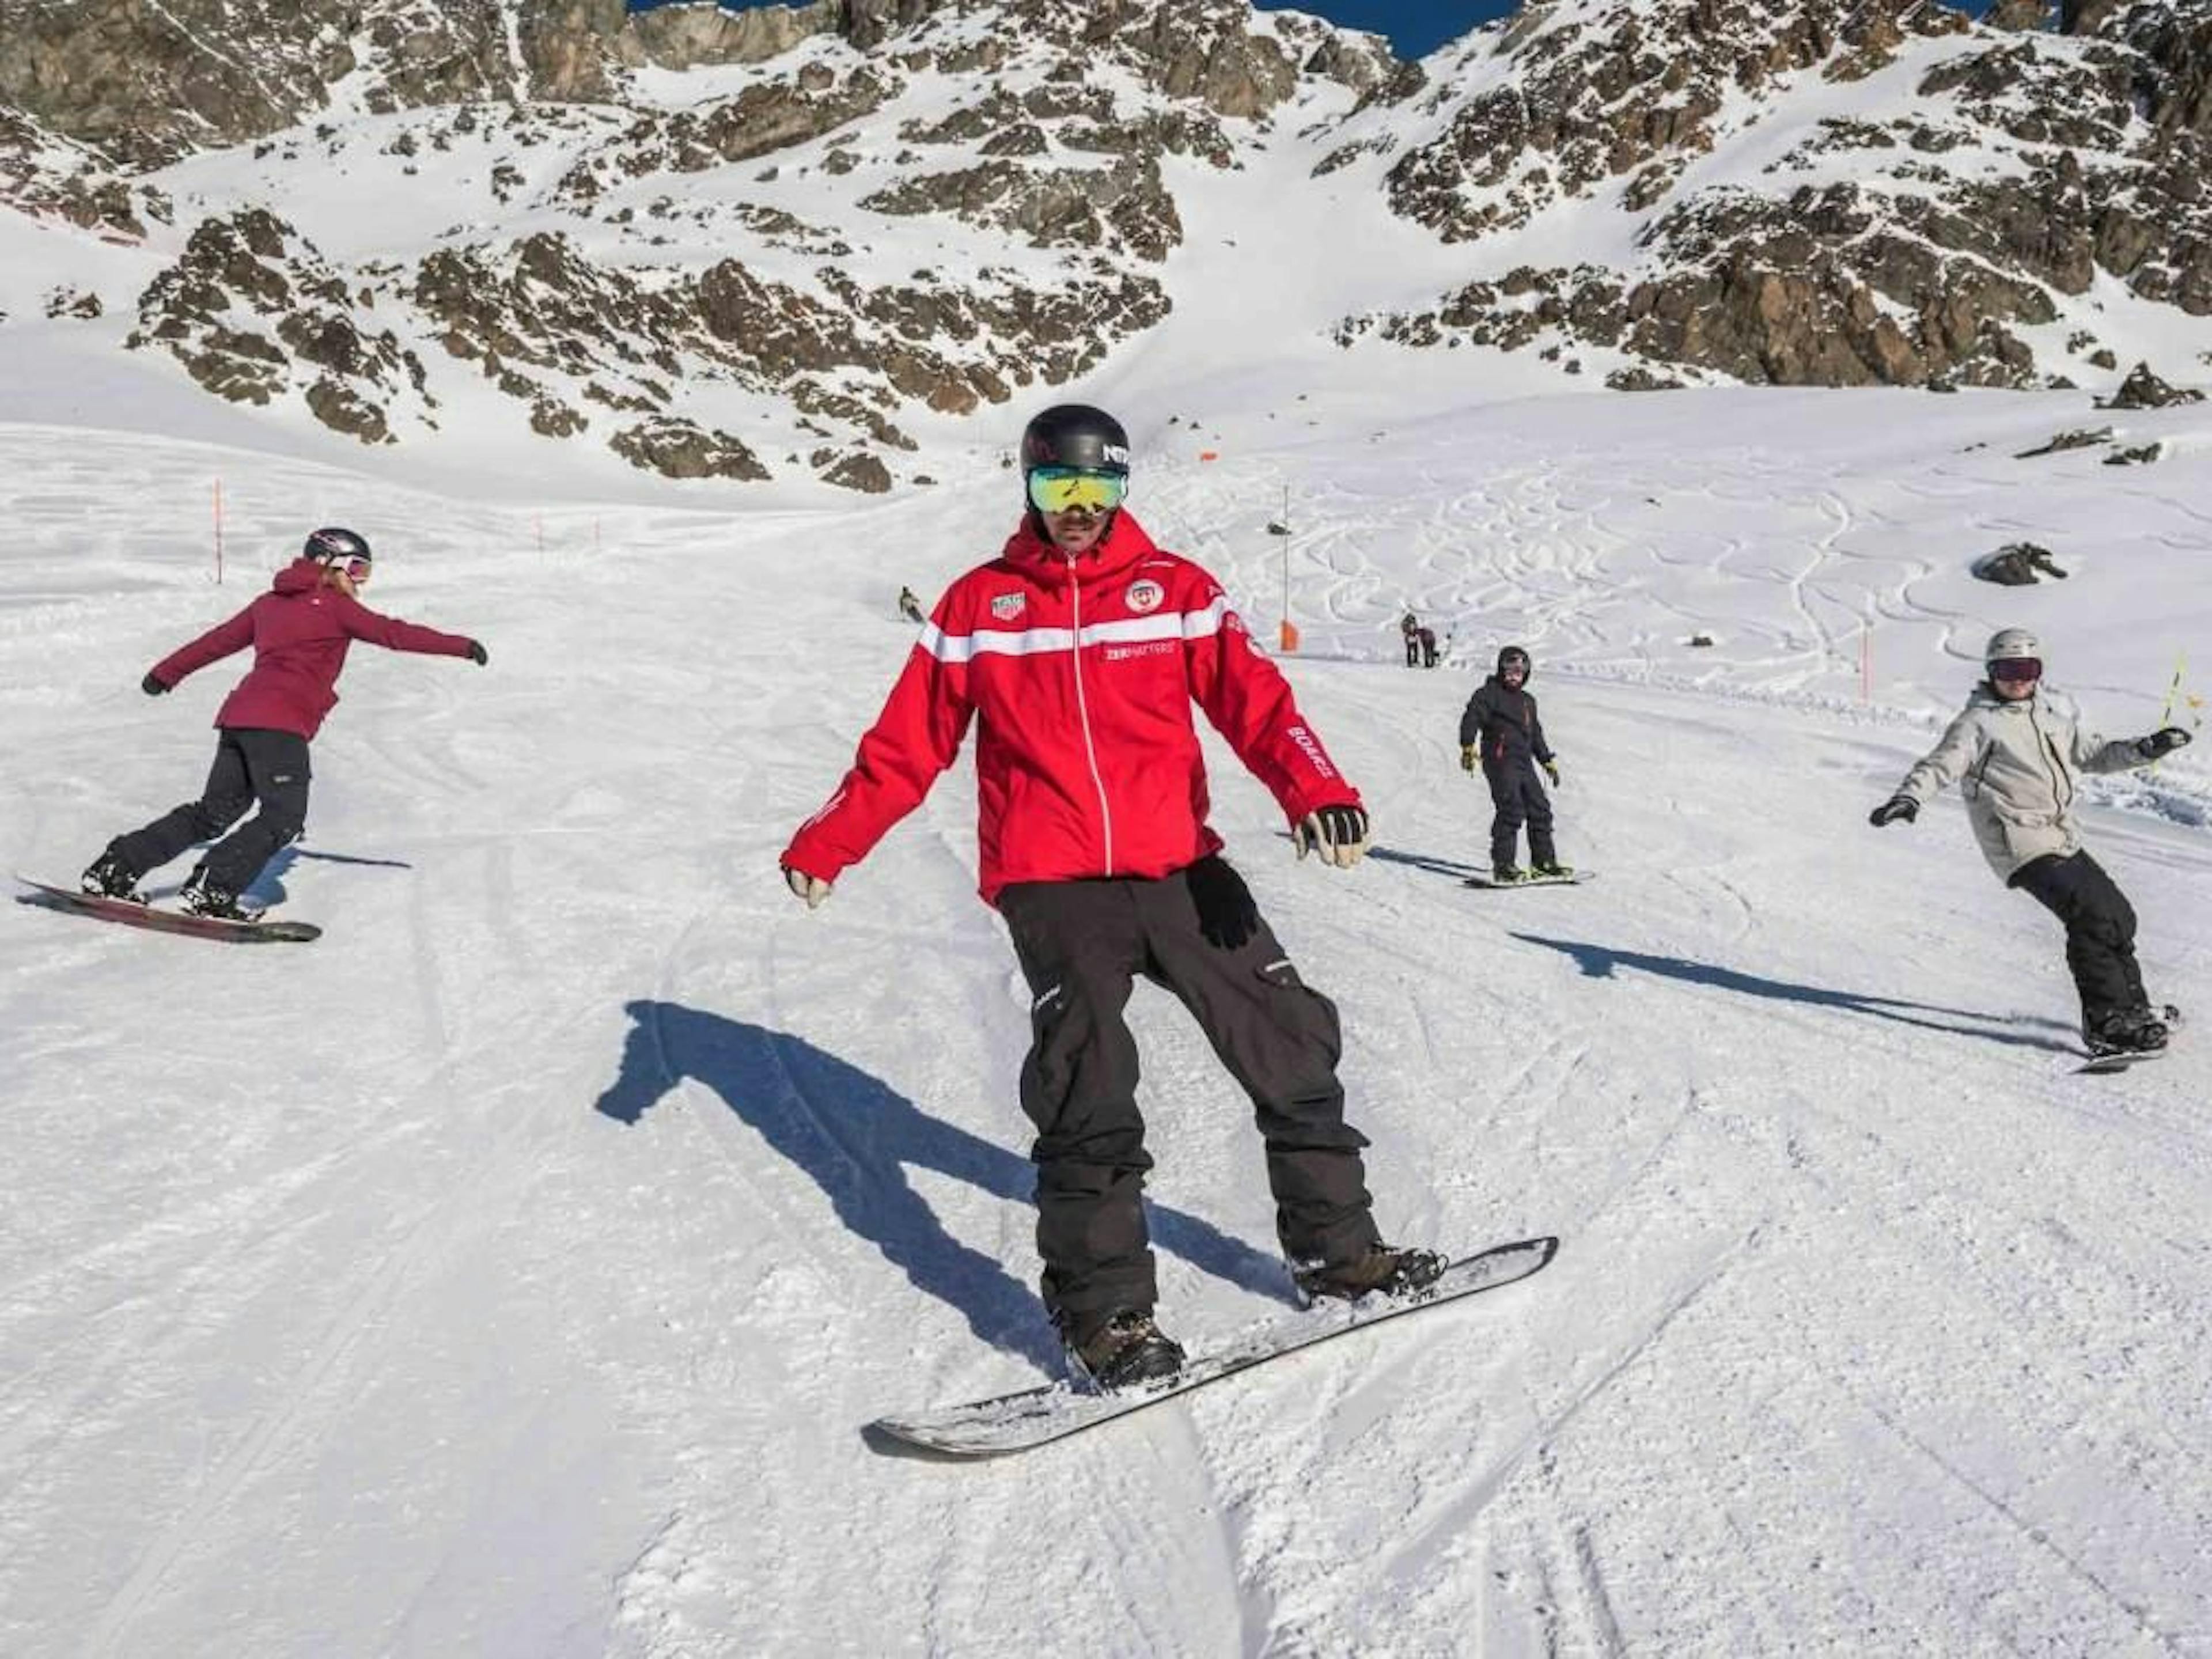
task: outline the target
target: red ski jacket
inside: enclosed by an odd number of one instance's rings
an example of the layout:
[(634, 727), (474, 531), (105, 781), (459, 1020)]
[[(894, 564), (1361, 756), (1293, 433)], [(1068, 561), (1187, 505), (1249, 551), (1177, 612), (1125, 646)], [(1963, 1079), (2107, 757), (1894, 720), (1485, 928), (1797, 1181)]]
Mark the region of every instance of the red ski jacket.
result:
[(374, 612), (338, 588), (322, 586), (324, 567), (304, 558), (294, 562), (274, 577), (270, 592), (155, 665), (152, 677), (171, 687), (197, 670), (252, 645), (256, 654), (252, 668), (222, 705), (213, 723), (218, 726), (289, 731), (311, 740), (338, 698), (335, 689), (350, 641), (357, 638), (392, 650), (466, 657), (471, 640)]
[(800, 828), (781, 860), (785, 867), (830, 882), (866, 854), (955, 760), (971, 718), (977, 723), (980, 891), (988, 903), (1008, 884), (1109, 877), (1161, 878), (1219, 849), (1222, 841), (1207, 825), (1208, 787), (1190, 706), (1194, 701), (1295, 823), (1322, 806), (1361, 804), (1301, 714), (1280, 672), (1256, 649), (1218, 583), (1195, 563), (1159, 550), (1125, 509), (1094, 551), (1073, 560), (1024, 526), (997, 559), (958, 579), (937, 605), (876, 723), (861, 740), (854, 765), (828, 803)]

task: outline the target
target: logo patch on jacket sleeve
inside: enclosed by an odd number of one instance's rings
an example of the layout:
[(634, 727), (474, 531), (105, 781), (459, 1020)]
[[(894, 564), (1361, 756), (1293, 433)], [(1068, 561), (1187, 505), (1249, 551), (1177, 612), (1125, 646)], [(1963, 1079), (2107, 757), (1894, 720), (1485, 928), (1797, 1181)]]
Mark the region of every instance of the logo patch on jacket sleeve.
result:
[(990, 608), (993, 619), (1002, 622), (1011, 621), (1024, 614), (1026, 605), (1026, 594), (1018, 592), (995, 596), (991, 602)]
[(1165, 588), (1158, 582), (1149, 578), (1144, 578), (1133, 582), (1125, 592), (1125, 602), (1132, 611), (1140, 614), (1148, 613), (1158, 608), (1165, 598)]

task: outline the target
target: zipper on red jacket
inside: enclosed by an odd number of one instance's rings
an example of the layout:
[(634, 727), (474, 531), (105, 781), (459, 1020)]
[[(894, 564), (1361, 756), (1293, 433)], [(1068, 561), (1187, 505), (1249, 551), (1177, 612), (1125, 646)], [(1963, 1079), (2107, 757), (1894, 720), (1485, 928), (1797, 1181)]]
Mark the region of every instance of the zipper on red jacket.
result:
[(1100, 802), (1104, 836), (1104, 876), (1113, 876), (1113, 827), (1106, 789), (1097, 763), (1080, 662), (1081, 643), (1080, 589), (1075, 568), (1076, 555), (1067, 555), (1073, 622), (1072, 655), (1080, 723), (1082, 726), (1087, 762)]

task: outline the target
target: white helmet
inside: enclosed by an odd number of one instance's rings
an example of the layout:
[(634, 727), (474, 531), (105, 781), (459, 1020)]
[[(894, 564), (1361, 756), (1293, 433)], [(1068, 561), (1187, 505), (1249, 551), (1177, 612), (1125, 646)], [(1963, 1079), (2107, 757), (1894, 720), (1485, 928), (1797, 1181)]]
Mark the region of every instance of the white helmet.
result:
[(1984, 665), (2008, 659), (2032, 659), (2039, 660), (2043, 654), (2039, 640), (2031, 630), (2020, 628), (2003, 628), (1990, 635), (1984, 652)]

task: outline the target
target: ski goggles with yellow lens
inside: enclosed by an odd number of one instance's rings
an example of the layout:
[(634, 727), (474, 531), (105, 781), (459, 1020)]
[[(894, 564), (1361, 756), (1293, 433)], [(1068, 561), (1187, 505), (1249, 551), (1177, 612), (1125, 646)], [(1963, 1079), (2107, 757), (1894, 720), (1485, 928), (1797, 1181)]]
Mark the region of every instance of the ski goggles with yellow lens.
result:
[(1041, 514), (1055, 514), (1083, 507), (1109, 513), (1120, 506), (1127, 495), (1127, 479), (1123, 474), (1071, 467), (1042, 467), (1030, 471), (1026, 478), (1029, 501)]

